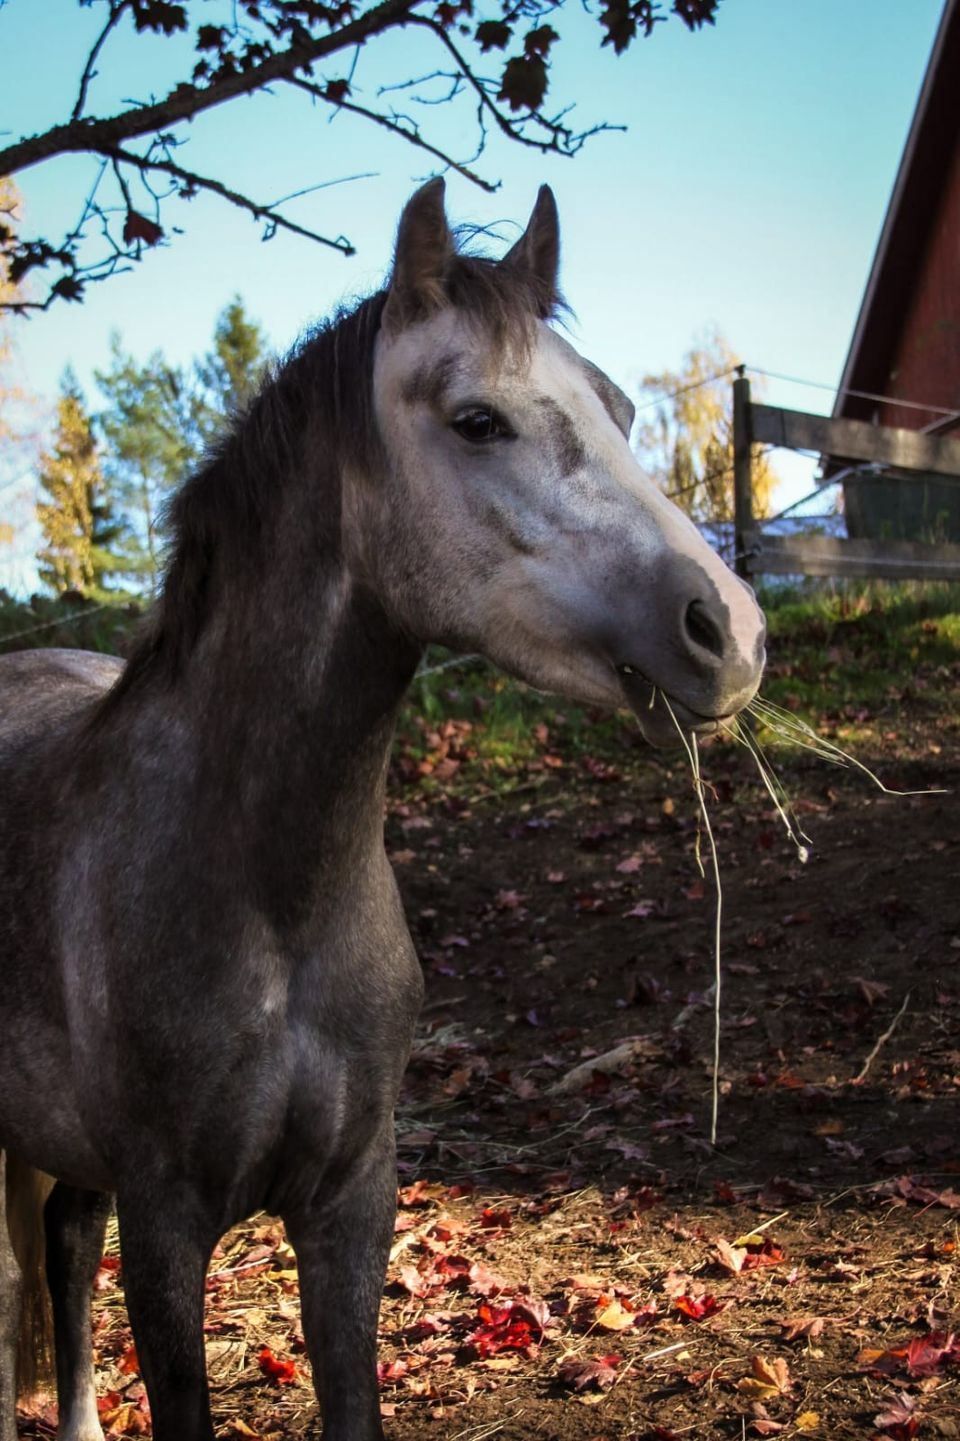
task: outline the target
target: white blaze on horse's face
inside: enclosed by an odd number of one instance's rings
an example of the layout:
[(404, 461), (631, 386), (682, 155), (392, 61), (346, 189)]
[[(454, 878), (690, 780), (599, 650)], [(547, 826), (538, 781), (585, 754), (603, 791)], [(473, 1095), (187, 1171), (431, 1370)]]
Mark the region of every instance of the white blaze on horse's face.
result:
[(401, 621), (421, 639), (484, 653), (504, 669), (539, 688), (589, 703), (632, 706), (650, 740), (676, 735), (655, 690), (667, 696), (683, 725), (694, 729), (735, 713), (753, 697), (762, 672), (764, 623), (751, 591), (727, 569), (690, 522), (640, 470), (627, 442), (633, 407), (624, 395), (544, 322), (555, 296), (557, 241), (553, 199), (543, 190), (527, 233), (501, 265), (479, 276), (489, 296), (497, 279), (543, 312), (528, 314), (528, 325), (490, 324), (482, 302), (470, 305), (468, 272), (458, 280), (461, 303), (450, 303), (444, 281), (452, 266), (483, 266), (454, 256), (436, 181), (409, 203), (401, 223), (397, 261), (377, 349), (374, 383), (377, 416), (391, 471), (377, 567)]

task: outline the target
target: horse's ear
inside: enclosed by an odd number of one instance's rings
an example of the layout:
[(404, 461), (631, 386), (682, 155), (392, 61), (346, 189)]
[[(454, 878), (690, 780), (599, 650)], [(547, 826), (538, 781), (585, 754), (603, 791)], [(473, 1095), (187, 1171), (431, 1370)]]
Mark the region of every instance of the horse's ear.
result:
[(559, 265), (559, 219), (554, 194), (548, 185), (542, 185), (526, 230), (504, 258), (502, 263), (524, 272), (533, 283), (540, 318), (547, 319), (555, 310), (558, 298), (557, 284)]
[(399, 221), (394, 263), (383, 320), (384, 327), (394, 332), (425, 318), (445, 304), (443, 281), (446, 268), (455, 248), (444, 210), (444, 179), (437, 176), (418, 189), (406, 204)]

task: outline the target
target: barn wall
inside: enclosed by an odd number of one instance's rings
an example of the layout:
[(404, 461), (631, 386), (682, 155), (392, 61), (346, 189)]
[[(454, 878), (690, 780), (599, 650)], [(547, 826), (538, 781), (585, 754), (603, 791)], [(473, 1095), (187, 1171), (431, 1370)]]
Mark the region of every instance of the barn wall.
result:
[[(937, 217), (929, 231), (926, 252), (920, 262), (902, 324), (885, 389), (890, 393), (952, 409), (960, 409), (960, 146), (956, 146), (942, 185), (942, 196)], [(882, 424), (916, 429), (936, 419), (935, 413), (926, 414), (894, 405), (884, 405), (879, 418)], [(960, 430), (959, 422), (951, 430)]]
[[(911, 274), (898, 277), (900, 284), (888, 286), (886, 303), (895, 304), (907, 298), (889, 368), (880, 389), (884, 392), (950, 409), (960, 409), (960, 147), (956, 145), (941, 184), (941, 194), (933, 224), (929, 227), (924, 251)], [(897, 479), (892, 476), (885, 479), (849, 478), (844, 486), (847, 533), (854, 537), (960, 541), (960, 485), (938, 477)], [(890, 403), (871, 408), (878, 423), (918, 430), (939, 419), (935, 411), (924, 412)], [(960, 435), (959, 421), (938, 429), (938, 435)], [(889, 316), (893, 330), (899, 317)]]

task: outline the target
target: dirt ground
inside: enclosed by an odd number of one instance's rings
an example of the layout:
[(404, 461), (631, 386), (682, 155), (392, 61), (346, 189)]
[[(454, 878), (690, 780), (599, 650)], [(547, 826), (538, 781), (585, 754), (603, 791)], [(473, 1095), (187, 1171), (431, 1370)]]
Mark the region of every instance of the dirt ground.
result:
[[(621, 1441), (688, 1436), (960, 1436), (957, 1252), (960, 1205), (960, 844), (960, 725), (916, 704), (863, 756), (892, 787), (949, 787), (949, 795), (885, 796), (863, 778), (800, 755), (780, 766), (813, 849), (801, 865), (741, 749), (719, 742), (703, 753), (722, 868), (723, 911), (718, 1143), (710, 1146), (714, 891), (695, 868), (696, 810), (688, 777), (676, 754), (569, 755), (544, 732), (540, 759), (512, 793), (428, 797), (401, 783), (394, 791), (387, 838), (428, 982), (423, 1020), (399, 1107), (400, 1210), (381, 1323), (382, 1402), (389, 1441)], [(293, 1261), (278, 1226), (263, 1216), (225, 1239), (209, 1282), (208, 1342), (215, 1417), (222, 1437), (320, 1436), (300, 1332)], [(104, 1423), (112, 1435), (144, 1434), (148, 1425), (120, 1297), (119, 1265), (108, 1259), (98, 1278), (96, 1343)], [(24, 1419), (24, 1435), (50, 1435), (51, 1412)]]

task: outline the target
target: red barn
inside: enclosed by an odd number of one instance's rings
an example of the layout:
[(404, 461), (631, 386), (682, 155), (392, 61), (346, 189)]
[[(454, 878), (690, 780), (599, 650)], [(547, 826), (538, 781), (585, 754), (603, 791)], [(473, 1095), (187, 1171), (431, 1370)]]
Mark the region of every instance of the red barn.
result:
[[(892, 193), (841, 380), (833, 415), (960, 438), (960, 0), (947, 0)], [(871, 479), (844, 472), (846, 524), (852, 537), (960, 540), (960, 484), (935, 478)], [(865, 399), (850, 390), (888, 398)]]

